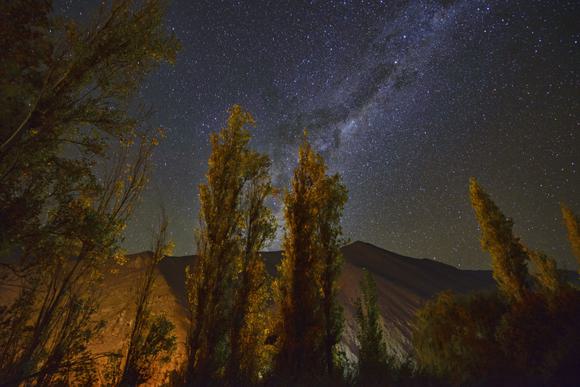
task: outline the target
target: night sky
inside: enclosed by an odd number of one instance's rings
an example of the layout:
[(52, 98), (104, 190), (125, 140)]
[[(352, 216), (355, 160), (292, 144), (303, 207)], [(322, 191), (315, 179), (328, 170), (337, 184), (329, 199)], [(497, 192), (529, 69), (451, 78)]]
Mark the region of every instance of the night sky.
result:
[[(546, 251), (564, 267), (575, 268), (560, 218), (559, 201), (564, 201), (578, 214), (580, 210), (580, 1), (262, 1), (172, 0), (166, 23), (184, 45), (175, 66), (163, 66), (147, 80), (137, 98), (157, 111), (149, 124), (166, 127), (167, 137), (158, 149), (151, 185), (127, 232), (126, 248), (131, 252), (148, 249), (162, 203), (169, 217), (177, 256), (195, 252), (193, 231), (197, 224), (198, 202), (197, 187), (204, 179), (209, 151), (208, 134), (224, 126), (228, 107), (237, 102), (253, 113), (257, 123), (251, 145), (269, 154), (273, 161), (272, 175), (277, 186), (286, 188), (297, 159), (297, 150), (304, 127), (309, 130), (310, 139), (327, 160), (331, 172), (340, 172), (350, 193), (343, 219), (345, 236), (353, 240), (363, 240), (408, 256), (432, 258), (464, 268), (489, 268), (489, 258), (480, 250), (478, 229), (468, 198), (468, 178), (475, 175), (503, 211), (515, 220), (515, 230), (528, 246)], [(94, 8), (89, 2), (59, 1), (55, 10), (75, 16)], [(278, 199), (276, 213), (281, 217)], [(271, 248), (279, 248), (279, 240)]]

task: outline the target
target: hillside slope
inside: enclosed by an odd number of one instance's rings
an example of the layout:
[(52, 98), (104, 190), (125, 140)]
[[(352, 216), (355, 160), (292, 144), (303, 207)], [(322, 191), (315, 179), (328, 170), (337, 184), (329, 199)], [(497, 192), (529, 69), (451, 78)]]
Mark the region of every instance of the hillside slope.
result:
[[(401, 357), (410, 349), (411, 325), (415, 312), (425, 301), (439, 292), (448, 289), (460, 292), (469, 292), (492, 287), (493, 283), (490, 271), (475, 271), (459, 270), (451, 266), (431, 260), (405, 257), (364, 242), (355, 242), (342, 248), (345, 263), (340, 280), (340, 301), (344, 307), (345, 315), (344, 348), (350, 358), (356, 355), (355, 332), (355, 301), (358, 296), (359, 283), (363, 275), (363, 269), (370, 270), (377, 283), (379, 305), (385, 326), (390, 350)], [(125, 346), (135, 309), (134, 300), (135, 288), (142, 278), (147, 261), (151, 256), (150, 251), (127, 256), (127, 263), (106, 273), (102, 287), (102, 300), (98, 318), (108, 322), (104, 334), (94, 346), (96, 352), (122, 350)], [(174, 368), (185, 359), (185, 342), (188, 323), (188, 315), (186, 306), (185, 267), (195, 263), (196, 256), (178, 257), (167, 257), (161, 262), (153, 295), (152, 309), (154, 313), (163, 313), (174, 322), (179, 345), (177, 354), (169, 368)], [(282, 256), (281, 252), (264, 252), (264, 256), (269, 273), (274, 276)], [(5, 303), (14, 296), (13, 289), (0, 286), (0, 303)]]
[[(460, 270), (448, 265), (428, 259), (419, 259), (402, 256), (363, 242), (355, 242), (342, 248), (345, 264), (340, 280), (340, 301), (344, 307), (346, 320), (344, 336), (345, 348), (351, 357), (355, 352), (355, 301), (358, 296), (359, 283), (363, 274), (363, 269), (369, 270), (375, 278), (379, 295), (379, 304), (392, 351), (401, 356), (410, 349), (411, 322), (416, 311), (425, 301), (441, 291), (449, 289), (462, 293), (490, 288), (494, 285), (490, 271), (476, 271)], [(196, 256), (185, 256), (181, 257), (166, 257), (159, 266), (159, 277), (154, 295), (154, 310), (166, 313), (176, 323), (179, 342), (184, 343), (187, 323), (185, 280), (184, 272), (186, 266), (195, 263)], [(109, 316), (102, 316), (108, 321), (120, 320), (116, 325), (129, 325), (123, 316), (131, 316), (126, 312), (118, 312), (117, 309), (131, 307), (120, 299), (127, 300), (133, 284), (138, 280), (148, 253), (140, 253), (129, 256), (128, 264), (117, 273), (109, 275), (105, 282), (105, 289), (115, 289), (114, 293), (107, 294), (103, 303)], [(279, 252), (264, 252), (268, 271), (272, 276), (276, 276), (276, 268), (283, 255)], [(111, 332), (117, 332), (119, 327), (115, 327)]]

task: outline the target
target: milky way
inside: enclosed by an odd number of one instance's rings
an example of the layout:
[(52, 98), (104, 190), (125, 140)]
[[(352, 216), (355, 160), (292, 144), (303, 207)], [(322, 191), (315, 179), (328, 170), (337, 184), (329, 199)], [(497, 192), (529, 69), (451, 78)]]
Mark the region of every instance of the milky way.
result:
[[(343, 220), (345, 235), (352, 240), (364, 240), (405, 255), (437, 259), (461, 267), (478, 268), (489, 267), (489, 258), (480, 251), (478, 229), (466, 194), (469, 176), (476, 176), (506, 214), (515, 220), (515, 230), (529, 246), (544, 250), (564, 266), (574, 267), (557, 206), (562, 200), (580, 214), (580, 56), (580, 4), (576, 1), (366, 1), (172, 1), (167, 22), (184, 46), (175, 66), (164, 66), (148, 79), (137, 97), (157, 110), (151, 124), (164, 126), (169, 134), (156, 156), (152, 184), (127, 233), (127, 248), (132, 251), (146, 249), (162, 202), (169, 216), (177, 254), (194, 253), (193, 229), (197, 224), (197, 185), (203, 181), (209, 152), (208, 134), (224, 125), (229, 105), (239, 103), (255, 115), (252, 146), (272, 156), (275, 184), (286, 188), (296, 161), (297, 145), (306, 127), (312, 142), (328, 161), (330, 171), (341, 173), (350, 193)], [(90, 6), (61, 1), (60, 12), (73, 14), (86, 11)]]

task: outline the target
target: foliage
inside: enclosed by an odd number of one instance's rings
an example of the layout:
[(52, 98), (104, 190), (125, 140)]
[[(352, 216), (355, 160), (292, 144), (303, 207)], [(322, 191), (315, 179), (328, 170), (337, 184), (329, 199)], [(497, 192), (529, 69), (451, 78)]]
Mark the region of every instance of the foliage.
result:
[(5, 265), (12, 273), (7, 280), (22, 288), (16, 301), (2, 317), (0, 340), (0, 379), (9, 384), (30, 383), (43, 384), (64, 383), (71, 378), (88, 381), (94, 379), (93, 365), (98, 356), (88, 351), (88, 344), (101, 330), (103, 324), (93, 318), (98, 306), (98, 295), (94, 290), (106, 267), (118, 257), (123, 228), (147, 180), (150, 156), (159, 137), (137, 132), (139, 121), (129, 113), (128, 104), (141, 79), (161, 62), (173, 60), (177, 47), (177, 41), (166, 33), (162, 23), (164, 8), (159, 1), (135, 2), (126, 0), (103, 6), (88, 25), (83, 26), (72, 20), (52, 17), (50, 1), (34, 2), (19, 0), (0, 4), (0, 43), (3, 56), (0, 66), (0, 174), (0, 254), (19, 257), (18, 265)]
[[(526, 248), (511, 232), (512, 222), (505, 217), (478, 184), (472, 179), (470, 186), (471, 199), (482, 231), (482, 247), (491, 253), (493, 272), (499, 291), (488, 294), (476, 294), (469, 297), (457, 296), (449, 292), (442, 293), (417, 313), (414, 336), (414, 345), (418, 363), (421, 368), (456, 385), (514, 385), (572, 385), (576, 382), (574, 372), (580, 364), (579, 349), (573, 344), (580, 340), (577, 328), (580, 318), (580, 292), (561, 281), (554, 260), (541, 253)], [(530, 259), (535, 267), (535, 273), (529, 273), (524, 262)]]
[(140, 286), (137, 292), (135, 317), (131, 333), (124, 366), (119, 385), (137, 385), (149, 381), (153, 376), (156, 366), (168, 363), (176, 348), (176, 338), (174, 334), (174, 325), (163, 315), (153, 316), (150, 309), (151, 297), (157, 274), (158, 265), (165, 256), (171, 254), (173, 242), (166, 242), (166, 236), (168, 223), (164, 215), (157, 236), (154, 251), (148, 262), (144, 276), (140, 281)]
[(277, 321), (278, 345), (275, 368), (277, 375), (284, 380), (321, 377), (332, 371), (333, 353), (340, 338), (342, 327), (342, 312), (336, 301), (337, 280), (342, 264), (342, 260), (339, 249), (341, 231), (339, 221), (347, 195), (338, 175), (326, 176), (326, 167), (321, 156), (314, 152), (306, 137), (299, 149), (299, 161), (294, 173), (291, 190), (285, 194), (285, 210), (286, 230), (283, 242), (283, 258), (279, 269), (280, 277), (276, 284), (278, 311)]
[(576, 257), (578, 266), (578, 271), (580, 274), (580, 220), (572, 211), (569, 207), (562, 203), (561, 206), (561, 211), (563, 219), (567, 232), (568, 239), (573, 253)]
[(323, 267), (320, 281), (322, 292), (321, 296), (325, 330), (324, 335), (323, 349), (325, 357), (326, 372), (332, 375), (335, 371), (335, 358), (337, 347), (341, 339), (343, 327), (343, 310), (338, 301), (338, 281), (343, 265), (343, 258), (340, 248), (343, 243), (340, 222), (344, 206), (348, 196), (346, 188), (342, 183), (338, 174), (325, 178), (318, 221), (318, 235), (320, 247), (319, 253), (323, 260)]
[(498, 298), (496, 294), (486, 295), (476, 295), (466, 298), (459, 297), (450, 292), (444, 292), (434, 299), (430, 301), (418, 312), (415, 324), (414, 347), (419, 365), (435, 375), (447, 378), (454, 384), (458, 385), (480, 379), (493, 378), (495, 372), (504, 362), (495, 339), (495, 329), (505, 310), (505, 306)]
[(212, 150), (208, 163), (207, 184), (200, 185), (200, 228), (197, 240), (199, 260), (187, 273), (188, 298), (192, 324), (188, 339), (189, 363), (188, 379), (191, 384), (206, 384), (226, 376), (232, 383), (245, 383), (256, 379), (264, 367), (265, 315), (268, 302), (268, 281), (263, 260), (259, 252), (274, 235), (275, 223), (269, 209), (265, 205), (265, 200), (273, 193), (268, 172), (270, 162), (268, 158), (250, 150), (247, 146), (251, 136), (245, 126), (254, 124), (253, 116), (235, 104), (231, 109), (227, 124), (220, 132), (211, 135)]
[(266, 157), (250, 151), (247, 157), (247, 182), (241, 199), (242, 229), (242, 248), (238, 282), (236, 290), (230, 333), (230, 341), (231, 353), (226, 371), (226, 379), (234, 385), (257, 383), (260, 377), (268, 371), (272, 351), (265, 344), (271, 323), (267, 308), (271, 305), (270, 279), (266, 271), (265, 264), (260, 252), (275, 235), (276, 221), (271, 211), (264, 203), (274, 193), (269, 174), (270, 160)]
[(360, 285), (361, 296), (356, 300), (356, 312), (358, 348), (357, 384), (362, 385), (369, 385), (375, 383), (380, 380), (385, 383), (393, 378), (389, 373), (389, 368), (391, 360), (388, 355), (378, 303), (378, 297), (376, 283), (371, 273), (365, 270)]
[(513, 235), (512, 230), (513, 224), (512, 220), (506, 217), (483, 190), (473, 177), (470, 181), (469, 191), (471, 202), (482, 232), (481, 241), (482, 248), (491, 254), (493, 275), (501, 292), (507, 297), (516, 301), (522, 300), (528, 286), (526, 262), (528, 258), (524, 248), (519, 239)]

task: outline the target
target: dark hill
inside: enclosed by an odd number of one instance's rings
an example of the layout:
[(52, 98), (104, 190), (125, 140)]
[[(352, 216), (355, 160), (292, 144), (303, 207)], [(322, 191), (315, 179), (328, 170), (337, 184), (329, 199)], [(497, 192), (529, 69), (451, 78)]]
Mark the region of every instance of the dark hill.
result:
[[(376, 279), (379, 296), (379, 304), (391, 350), (401, 356), (410, 348), (411, 324), (416, 311), (425, 301), (439, 292), (448, 289), (460, 292), (475, 291), (493, 287), (491, 272), (461, 270), (433, 260), (406, 257), (363, 242), (355, 242), (342, 248), (345, 264), (340, 280), (341, 289), (339, 297), (344, 307), (346, 321), (344, 335), (345, 350), (350, 357), (355, 355), (355, 301), (358, 296), (359, 283), (366, 268)], [(117, 351), (125, 345), (134, 311), (134, 290), (140, 281), (146, 261), (151, 257), (150, 251), (129, 255), (125, 265), (113, 268), (106, 274), (102, 288), (103, 297), (98, 317), (108, 323), (101, 341), (93, 345), (96, 351)], [(196, 256), (168, 257), (160, 263), (158, 280), (155, 288), (152, 306), (154, 313), (165, 313), (175, 324), (180, 347), (172, 368), (183, 361), (185, 352), (184, 346), (188, 324), (188, 314), (186, 308), (185, 267), (196, 262)], [(282, 257), (281, 252), (263, 252), (269, 273), (273, 276)], [(0, 303), (5, 303), (14, 296), (14, 288), (0, 286)]]
[[(345, 343), (349, 352), (355, 349), (354, 334), (354, 304), (358, 294), (358, 286), (364, 269), (369, 270), (375, 277), (378, 289), (380, 306), (392, 350), (397, 353), (402, 354), (408, 350), (411, 331), (410, 323), (416, 310), (429, 298), (442, 291), (449, 289), (462, 293), (490, 288), (494, 285), (490, 271), (480, 271), (460, 270), (449, 265), (429, 259), (419, 259), (407, 257), (385, 250), (368, 243), (357, 241), (342, 248), (345, 264), (341, 280), (341, 288), (340, 299), (345, 309), (346, 324), (345, 335)], [(171, 290), (173, 300), (164, 298), (163, 303), (173, 304), (173, 308), (185, 319), (186, 298), (184, 280), (185, 267), (195, 262), (196, 256), (184, 256), (180, 257), (167, 257), (160, 265), (163, 286)], [(274, 276), (282, 256), (281, 251), (263, 252), (269, 274)], [(150, 254), (145, 252), (129, 256), (129, 263), (123, 271), (139, 270), (142, 265), (142, 259)]]

